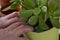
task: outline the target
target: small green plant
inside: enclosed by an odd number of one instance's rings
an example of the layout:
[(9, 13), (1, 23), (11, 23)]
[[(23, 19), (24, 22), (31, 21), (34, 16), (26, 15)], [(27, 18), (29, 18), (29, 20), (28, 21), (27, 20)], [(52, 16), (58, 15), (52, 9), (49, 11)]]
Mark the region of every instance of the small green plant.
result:
[[(59, 18), (60, 14), (60, 5), (59, 0), (13, 0), (9, 1), (14, 3), (4, 10), (11, 10), (15, 9), (20, 3), (21, 8), (20, 6), (20, 11), (19, 16), (23, 18), (28, 19), (27, 23), (25, 24), (32, 26), (33, 26), (33, 27), (36, 33), (37, 32), (42, 32), (48, 30), (53, 27), (55, 27), (60, 28)], [(50, 25), (51, 27), (49, 27)], [(49, 22), (48, 23), (48, 21), (49, 21)], [(53, 26), (51, 26), (51, 25), (52, 25)]]

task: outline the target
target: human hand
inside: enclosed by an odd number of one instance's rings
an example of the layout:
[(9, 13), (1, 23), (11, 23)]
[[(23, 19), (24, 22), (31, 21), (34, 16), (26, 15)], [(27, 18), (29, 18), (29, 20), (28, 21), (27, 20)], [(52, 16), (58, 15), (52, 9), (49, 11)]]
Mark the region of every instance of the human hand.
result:
[(19, 24), (19, 22), (17, 22), (4, 29), (0, 29), (0, 40), (30, 40), (25, 37), (18, 37), (25, 32), (32, 32), (33, 30), (34, 29), (30, 26), (26, 25), (22, 25), (18, 26)]
[(17, 16), (17, 12), (14, 12), (10, 14), (3, 17), (0, 17), (0, 28), (6, 28), (4, 27), (8, 26), (13, 23), (17, 22), (19, 19)]

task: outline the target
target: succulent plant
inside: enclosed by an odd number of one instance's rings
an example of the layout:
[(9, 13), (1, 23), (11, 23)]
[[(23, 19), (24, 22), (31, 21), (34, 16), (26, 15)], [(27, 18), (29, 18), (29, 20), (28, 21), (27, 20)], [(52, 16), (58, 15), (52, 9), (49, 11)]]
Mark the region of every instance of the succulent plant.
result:
[[(51, 27), (55, 27), (60, 28), (59, 26), (60, 26), (59, 20), (60, 12), (59, 13), (60, 9), (59, 10), (60, 6), (59, 3), (60, 5), (59, 0), (12, 0), (9, 2), (13, 2), (13, 4), (8, 7), (7, 10), (11, 10), (15, 9), (20, 3), (21, 8), (20, 6), (20, 11), (19, 16), (22, 18), (24, 18), (28, 20), (26, 24), (32, 26), (33, 26), (33, 27), (35, 30), (35, 32), (40, 32), (45, 31), (50, 29), (50, 27), (48, 26), (54, 25)], [(6, 9), (5, 8), (5, 10), (6, 10)], [(48, 21), (49, 21), (49, 22), (48, 23)]]

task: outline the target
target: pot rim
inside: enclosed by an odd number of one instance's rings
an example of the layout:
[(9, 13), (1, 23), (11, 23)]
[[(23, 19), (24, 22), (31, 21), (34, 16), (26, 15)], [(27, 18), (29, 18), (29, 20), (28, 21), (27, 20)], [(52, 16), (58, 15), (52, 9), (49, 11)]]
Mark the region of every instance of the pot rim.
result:
[(48, 32), (53, 30), (54, 29), (59, 30), (55, 27), (52, 27), (52, 28), (46, 31), (40, 32), (41, 33), (35, 32), (27, 32), (29, 33), (38, 34), (36, 33), (40, 34)]

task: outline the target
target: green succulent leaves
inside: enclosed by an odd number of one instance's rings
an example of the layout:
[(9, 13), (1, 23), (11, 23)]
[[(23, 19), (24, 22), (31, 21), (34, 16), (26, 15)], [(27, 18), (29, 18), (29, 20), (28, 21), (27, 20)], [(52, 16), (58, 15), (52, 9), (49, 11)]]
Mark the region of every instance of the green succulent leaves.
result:
[(38, 20), (38, 16), (31, 16), (31, 17), (28, 22), (29, 24), (33, 26), (37, 24)]
[(49, 13), (53, 13), (58, 5), (57, 4), (57, 0), (48, 0), (48, 11)]
[(60, 15), (60, 10), (57, 10), (55, 11), (53, 16), (55, 17), (59, 17)]
[(43, 19), (41, 15), (39, 17), (39, 26), (41, 30), (45, 30), (49, 29), (49, 28)]
[(10, 0), (10, 2), (14, 2), (16, 0)]
[(17, 2), (15, 2), (11, 5), (11, 9), (14, 9), (12, 10), (16, 9), (16, 8), (19, 4), (18, 0)]
[(28, 18), (33, 14), (32, 10), (23, 10), (22, 12), (21, 10), (19, 16), (23, 18)]
[(40, 7), (47, 5), (47, 2), (49, 1), (45, 0), (40, 0), (40, 4), (39, 2)]
[(59, 28), (60, 28), (60, 25), (59, 20), (56, 19), (52, 17), (50, 17), (51, 22), (54, 27)]
[(41, 9), (39, 8), (35, 8), (33, 11), (34, 15), (39, 15), (41, 11)]
[(35, 1), (37, 0), (22, 0), (23, 2), (24, 7), (28, 8), (26, 9), (31, 9), (35, 8), (35, 3), (36, 5)]
[(58, 29), (60, 25), (59, 21), (54, 19), (54, 17), (59, 17), (60, 15), (60, 0), (20, 0), (22, 1), (18, 0), (12, 0), (9, 2), (13, 2), (14, 3), (4, 10), (12, 10), (16, 9), (16, 7), (20, 4), (22, 7), (20, 10), (19, 16), (22, 18), (28, 19), (27, 23), (30, 25), (35, 26), (37, 23), (36, 29), (35, 27), (35, 32), (40, 32), (46, 30), (50, 29), (49, 28), (47, 24), (45, 22), (49, 17), (52, 24), (54, 27), (58, 27)]
[(11, 10), (15, 10), (20, 3), (20, 0), (11, 0), (9, 1), (13, 3), (11, 5), (4, 9), (2, 10), (4, 11)]
[(24, 18), (28, 18), (33, 15), (38, 16), (40, 14), (41, 10), (40, 8), (34, 8), (36, 9), (24, 10), (24, 8), (21, 12), (20, 10), (20, 15), (19, 13), (20, 17)]
[(50, 18), (51, 22), (54, 27), (60, 28), (60, 24), (58, 19), (57, 19), (60, 15), (60, 10), (58, 9), (60, 9), (59, 5), (60, 7), (59, 3), (60, 4), (59, 0), (48, 0), (48, 13), (50, 13)]
[(54, 11), (54, 15), (52, 16), (56, 17), (59, 17), (60, 15), (60, 0), (56, 0), (58, 1), (56, 10)]

